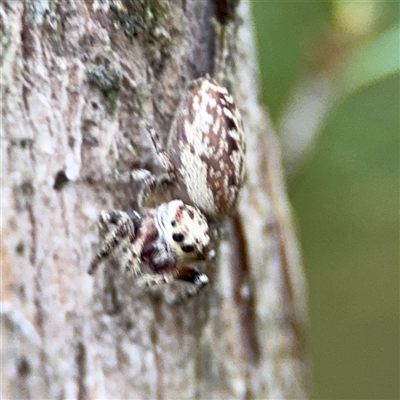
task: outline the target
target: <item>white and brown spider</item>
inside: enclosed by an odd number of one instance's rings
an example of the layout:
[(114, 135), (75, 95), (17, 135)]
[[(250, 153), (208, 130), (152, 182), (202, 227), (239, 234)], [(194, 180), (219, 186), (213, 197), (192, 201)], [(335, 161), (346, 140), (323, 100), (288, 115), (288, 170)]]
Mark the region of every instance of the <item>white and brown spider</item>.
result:
[[(100, 262), (118, 249), (122, 250), (122, 268), (131, 271), (137, 284), (142, 287), (159, 287), (177, 280), (190, 283), (186, 294), (195, 294), (208, 283), (208, 276), (190, 265), (194, 262), (212, 258), (214, 254), (211, 245), (209, 224), (218, 224), (235, 212), (238, 196), (244, 182), (245, 168), (245, 141), (240, 114), (230, 94), (214, 80), (207, 75), (190, 83), (180, 105), (171, 129), (165, 151), (158, 135), (150, 128), (149, 129), (157, 154), (165, 170), (163, 174), (156, 176), (145, 170), (137, 170), (132, 173), (120, 175), (118, 179), (127, 182), (134, 180), (142, 182), (142, 189), (138, 193), (138, 203), (140, 209), (142, 199), (153, 187), (168, 184), (173, 190), (175, 197), (179, 199), (164, 203), (153, 209), (147, 209), (140, 214), (134, 211), (102, 211), (100, 218), (100, 226), (104, 232), (104, 239), (89, 268), (89, 273), (93, 273)], [(143, 263), (150, 267), (150, 273), (145, 273), (142, 267)]]

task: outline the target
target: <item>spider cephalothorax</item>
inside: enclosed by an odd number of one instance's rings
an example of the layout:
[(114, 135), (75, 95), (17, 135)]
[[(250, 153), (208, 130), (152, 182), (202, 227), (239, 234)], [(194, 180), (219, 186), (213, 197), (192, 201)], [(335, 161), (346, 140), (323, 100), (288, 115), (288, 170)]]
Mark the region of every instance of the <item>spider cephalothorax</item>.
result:
[[(161, 241), (164, 245), (167, 252), (172, 254), (177, 262), (190, 262), (205, 259), (209, 251), (210, 239), (208, 224), (205, 218), (199, 210), (192, 206), (187, 205), (179, 200), (175, 200), (168, 203), (164, 203), (157, 208), (154, 217), (154, 219), (158, 234), (157, 240)], [(150, 262), (156, 267), (163, 264), (158, 261), (159, 255), (154, 255)]]
[[(190, 282), (194, 286), (188, 290), (193, 294), (209, 282), (206, 275), (184, 264), (207, 259), (213, 256), (213, 252), (210, 248), (210, 238), (207, 221), (204, 216), (197, 208), (184, 204), (180, 199), (162, 204), (156, 208), (147, 210), (142, 216), (131, 210), (127, 212), (114, 210), (101, 212), (100, 225), (105, 234), (103, 243), (94, 258), (88, 271), (92, 274), (103, 259), (115, 254), (117, 250), (122, 250), (122, 268), (131, 272), (138, 285), (144, 287), (157, 286), (179, 280)], [(141, 267), (142, 262), (146, 263), (154, 273), (145, 273)]]

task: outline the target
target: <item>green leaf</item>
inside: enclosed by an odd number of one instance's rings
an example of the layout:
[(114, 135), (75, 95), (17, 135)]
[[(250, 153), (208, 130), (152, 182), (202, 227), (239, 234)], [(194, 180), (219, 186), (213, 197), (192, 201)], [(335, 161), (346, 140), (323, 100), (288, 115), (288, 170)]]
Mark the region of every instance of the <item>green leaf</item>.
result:
[(361, 88), (372, 84), (387, 77), (400, 72), (400, 26), (396, 26), (369, 40), (353, 50), (342, 64), (340, 78), (342, 88), (341, 95), (346, 96)]

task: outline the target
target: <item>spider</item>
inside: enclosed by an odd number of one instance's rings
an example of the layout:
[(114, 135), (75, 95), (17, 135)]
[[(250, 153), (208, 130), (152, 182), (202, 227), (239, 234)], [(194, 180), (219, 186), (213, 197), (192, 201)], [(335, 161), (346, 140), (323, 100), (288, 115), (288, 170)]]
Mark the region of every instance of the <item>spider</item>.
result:
[[(154, 188), (158, 186), (169, 185), (178, 199), (164, 203), (152, 209), (145, 209), (141, 214), (132, 210), (126, 211), (111, 210), (102, 212), (100, 218), (100, 227), (105, 233), (104, 239), (89, 268), (89, 273), (93, 273), (100, 262), (118, 249), (122, 250), (122, 268), (130, 270), (138, 286), (158, 288), (176, 281), (184, 281), (190, 284), (183, 296), (197, 293), (208, 284), (208, 276), (188, 264), (203, 260), (212, 259), (215, 254), (211, 247), (211, 237), (215, 238), (219, 224), (235, 212), (239, 193), (244, 184), (245, 174), (245, 156), (246, 146), (240, 113), (228, 91), (207, 75), (190, 83), (179, 107), (170, 132), (167, 145), (165, 149), (159, 137), (152, 128), (148, 127), (156, 152), (165, 172), (156, 176), (145, 170), (138, 170), (117, 176), (117, 180), (128, 183), (134, 181), (141, 183), (141, 187), (137, 193), (137, 200), (140, 211), (143, 198)], [(149, 266), (151, 273), (145, 273), (141, 267), (143, 263)]]

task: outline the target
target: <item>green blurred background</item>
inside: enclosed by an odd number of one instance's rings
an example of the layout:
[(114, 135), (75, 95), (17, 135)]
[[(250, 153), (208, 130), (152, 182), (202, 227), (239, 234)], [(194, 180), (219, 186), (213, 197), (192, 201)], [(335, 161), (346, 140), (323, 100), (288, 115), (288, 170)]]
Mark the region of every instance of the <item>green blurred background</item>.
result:
[[(400, 3), (396, 1), (252, 1), (252, 7), (257, 38), (263, 99), (281, 136), (280, 122), (284, 117), (295, 118), (285, 107), (296, 95), (298, 85), (307, 78), (316, 80), (322, 76), (327, 79), (334, 94), (327, 103), (325, 114), (315, 115), (320, 129), (314, 129), (312, 143), (288, 173), (288, 188), (299, 233), (309, 290), (310, 334), (309, 343), (313, 369), (313, 399), (399, 399), (399, 188), (400, 28)], [(286, 164), (292, 156), (288, 153)]]

